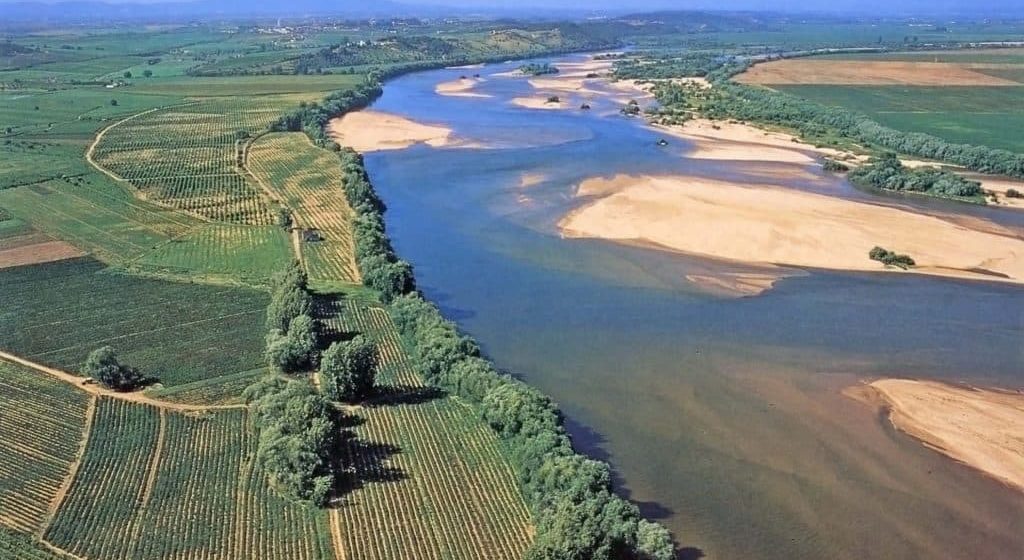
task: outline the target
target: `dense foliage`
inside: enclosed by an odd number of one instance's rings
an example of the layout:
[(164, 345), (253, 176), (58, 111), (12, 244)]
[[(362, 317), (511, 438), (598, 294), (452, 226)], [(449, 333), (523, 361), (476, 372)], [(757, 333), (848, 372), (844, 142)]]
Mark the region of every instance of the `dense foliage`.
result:
[(333, 343), (323, 354), (319, 372), (321, 388), (330, 399), (338, 401), (355, 402), (372, 395), (375, 389), (375, 380), (378, 366), (377, 347), (360, 334), (351, 340)]
[(895, 266), (905, 269), (916, 265), (915, 261), (909, 256), (904, 254), (898, 254), (878, 246), (876, 246), (869, 251), (869, 258), (873, 260), (881, 262), (886, 265)]
[(113, 348), (108, 345), (95, 350), (89, 354), (84, 365), (83, 371), (86, 375), (95, 379), (108, 388), (120, 391), (130, 391), (139, 386), (143, 379), (142, 375), (134, 368), (120, 362)]
[(246, 401), (250, 404), (253, 415), (253, 424), (258, 433), (257, 463), (266, 474), (272, 486), (289, 497), (322, 506), (327, 503), (335, 482), (333, 455), (339, 433), (335, 408), (306, 381), (290, 381), (271, 376), (249, 387), (245, 393)]
[(849, 179), (859, 184), (889, 190), (923, 193), (941, 197), (960, 198), (978, 197), (983, 194), (980, 183), (966, 179), (954, 173), (934, 167), (924, 167), (913, 169), (903, 166), (897, 155), (889, 153), (873, 161), (850, 172)]
[(306, 371), (316, 367), (318, 360), (318, 323), (312, 316), (312, 300), (307, 287), (308, 279), (300, 264), (294, 261), (290, 267), (275, 276), (272, 282), (272, 296), (267, 311), (267, 323), (268, 333), (266, 337), (265, 357), (269, 365), (284, 372)]
[(534, 76), (558, 74), (559, 72), (558, 68), (548, 63), (530, 63), (519, 66), (518, 70), (523, 74)]

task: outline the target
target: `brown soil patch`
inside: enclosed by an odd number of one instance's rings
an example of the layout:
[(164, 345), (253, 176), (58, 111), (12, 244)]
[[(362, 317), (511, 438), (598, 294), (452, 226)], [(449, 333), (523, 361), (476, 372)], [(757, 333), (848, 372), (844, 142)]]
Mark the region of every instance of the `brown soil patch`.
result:
[(901, 85), (924, 86), (1020, 86), (1019, 82), (985, 74), (979, 71), (1006, 68), (1019, 68), (1019, 66), (1003, 64), (889, 61), (803, 59), (799, 58), (773, 61), (755, 65), (736, 78), (739, 82), (751, 84), (778, 85), (820, 84), (833, 85)]
[(86, 253), (74, 246), (62, 241), (51, 240), (31, 244), (17, 245), (4, 249), (0, 249), (0, 269), (25, 265), (45, 263), (84, 256)]
[[(869, 404), (886, 406), (890, 412), (889, 417), (894, 426), (920, 440), (927, 446), (983, 472), (1017, 489), (1024, 490), (1024, 395), (1014, 392), (958, 387), (932, 381), (900, 379), (884, 379), (872, 383), (847, 394)], [(864, 394), (871, 389), (876, 395)]]

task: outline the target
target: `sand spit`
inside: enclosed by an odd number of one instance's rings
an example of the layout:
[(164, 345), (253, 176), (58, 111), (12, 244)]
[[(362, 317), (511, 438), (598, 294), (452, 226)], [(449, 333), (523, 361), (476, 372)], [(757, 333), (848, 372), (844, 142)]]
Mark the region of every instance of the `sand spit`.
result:
[(578, 190), (577, 196), (594, 198), (562, 219), (558, 226), (566, 237), (597, 238), (630, 243), (640, 242), (684, 253), (752, 264), (774, 264), (839, 270), (904, 272), (900, 269), (887, 268), (867, 257), (870, 249), (877, 245), (912, 256), (919, 264), (909, 272), (952, 277), (1024, 283), (1024, 241), (906, 210), (766, 185), (738, 185), (727, 182), (687, 176), (619, 176), (611, 179), (597, 178), (585, 181)]
[(364, 110), (349, 113), (330, 122), (327, 129), (330, 137), (340, 144), (364, 152), (405, 149), (416, 144), (423, 143), (436, 148), (452, 147), (467, 148), (482, 148), (480, 144), (457, 139), (449, 128), (418, 123), (400, 116), (372, 110)]
[(461, 78), (456, 80), (438, 84), (435, 88), (435, 92), (440, 95), (454, 97), (465, 97), (488, 98), (493, 96), (473, 91), (476, 86), (486, 80), (475, 78)]
[(918, 86), (1019, 86), (1020, 82), (983, 73), (983, 71), (1019, 67), (1005, 64), (855, 60), (795, 58), (756, 64), (735, 79), (742, 83), (772, 85), (820, 84), (825, 85), (895, 85)]
[(844, 391), (847, 395), (863, 402), (888, 408), (890, 420), (895, 427), (920, 440), (928, 447), (987, 474), (1019, 490), (1024, 491), (1024, 393), (960, 387), (933, 381), (901, 379), (884, 379)]

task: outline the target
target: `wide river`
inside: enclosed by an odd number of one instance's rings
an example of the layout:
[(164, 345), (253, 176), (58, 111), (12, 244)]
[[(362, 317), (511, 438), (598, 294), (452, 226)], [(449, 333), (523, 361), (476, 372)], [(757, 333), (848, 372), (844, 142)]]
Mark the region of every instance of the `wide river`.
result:
[[(539, 110), (513, 106), (512, 98), (535, 94), (526, 80), (493, 75), (514, 70), (513, 64), (424, 72), (392, 80), (373, 109), (447, 127), (483, 148), (433, 148), (423, 145), (368, 154), (365, 162), (388, 209), (387, 222), (399, 253), (415, 265), (421, 289), (477, 340), (498, 365), (552, 395), (566, 411), (577, 446), (615, 466), (619, 490), (674, 532), (688, 558), (839, 559), (1024, 558), (1024, 497), (892, 430), (883, 416), (839, 393), (844, 388), (878, 376), (919, 376), (1013, 387), (1024, 385), (1024, 289), (1007, 285), (910, 275), (798, 271), (758, 297), (726, 297), (701, 291), (683, 279), (686, 274), (711, 274), (743, 267), (626, 245), (560, 237), (555, 224), (579, 202), (572, 197), (579, 182), (594, 175), (680, 173), (731, 181), (749, 178), (799, 189), (829, 189), (844, 198), (881, 200), (927, 213), (964, 212), (1024, 232), (1024, 212), (863, 193), (809, 164), (802, 180), (784, 179), (768, 165), (686, 158), (686, 141), (673, 139), (669, 150), (655, 145), (660, 136), (637, 120), (620, 116), (614, 101), (594, 95), (592, 111), (580, 111), (574, 94), (570, 110)], [(434, 87), (473, 72), (487, 79), (474, 90), (490, 97), (439, 96)]]

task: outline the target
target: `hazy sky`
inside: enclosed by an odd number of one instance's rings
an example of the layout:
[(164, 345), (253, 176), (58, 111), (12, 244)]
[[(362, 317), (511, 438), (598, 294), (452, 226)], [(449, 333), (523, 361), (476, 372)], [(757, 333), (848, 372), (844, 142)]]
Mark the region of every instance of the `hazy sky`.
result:
[[(749, 10), (791, 12), (852, 12), (868, 15), (884, 15), (915, 13), (919, 14), (936, 13), (1002, 14), (1009, 13), (1024, 14), (1024, 0), (754, 0), (512, 0), (392, 0), (399, 3), (411, 5), (450, 6), (462, 8), (502, 9), (534, 7), (552, 9), (638, 11), (665, 9), (683, 10), (688, 9)], [(117, 4), (136, 3), (160, 3), (162, 0), (99, 0)], [(372, 5), (375, 0), (325, 0), (325, 3), (338, 2), (353, 2)], [(0, 4), (21, 1), (25, 0), (0, 0)], [(41, 0), (49, 4), (59, 0)]]

